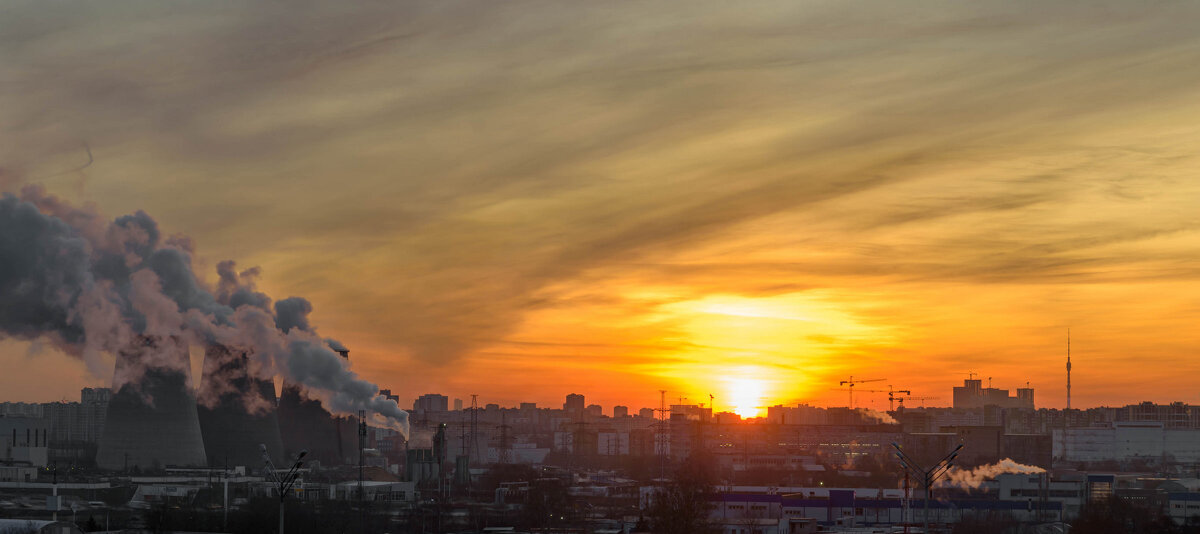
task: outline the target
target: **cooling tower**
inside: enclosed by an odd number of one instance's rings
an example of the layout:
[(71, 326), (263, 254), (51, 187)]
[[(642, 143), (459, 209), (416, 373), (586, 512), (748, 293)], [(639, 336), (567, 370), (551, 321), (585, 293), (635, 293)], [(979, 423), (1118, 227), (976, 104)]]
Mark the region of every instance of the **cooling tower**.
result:
[(211, 345), (206, 348), (203, 375), (198, 394), (200, 401), (197, 408), (205, 451), (210, 466), (259, 466), (262, 462), (260, 444), (265, 444), (272, 460), (282, 466), (282, 444), (276, 409), (276, 397), (273, 380), (250, 377), (247, 351), (219, 345)]
[(140, 336), (132, 346), (117, 355), (114, 377), (114, 392), (108, 405), (104, 430), (99, 444), (96, 461), (100, 469), (117, 470), (135, 467), (149, 469), (170, 466), (205, 466), (205, 452), (197, 416), (195, 397), (190, 388), (190, 361), (187, 344), (180, 339)]
[[(309, 458), (327, 465), (337, 465), (357, 462), (357, 424), (348, 418), (334, 416), (322, 406), (320, 402), (305, 397), (299, 387), (285, 383), (281, 390), (279, 400), (279, 425), (285, 453), (290, 457), (301, 450), (307, 450)], [(339, 351), (343, 358), (348, 358), (348, 351)]]

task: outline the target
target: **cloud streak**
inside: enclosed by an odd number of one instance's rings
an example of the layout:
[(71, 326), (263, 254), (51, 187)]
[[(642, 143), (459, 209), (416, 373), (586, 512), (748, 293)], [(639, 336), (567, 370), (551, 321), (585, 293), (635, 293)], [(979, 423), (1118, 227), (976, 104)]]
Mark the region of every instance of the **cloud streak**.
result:
[[(258, 291), (236, 271), (214, 304), (260, 302), (255, 293), (299, 292), (318, 305), (324, 325), (347, 335), (377, 373), (481, 358), (495, 340), (527, 341), (549, 336), (550, 312), (587, 314), (629, 308), (667, 339), (687, 320), (662, 317), (659, 307), (725, 294), (767, 298), (821, 290), (866, 323), (895, 325), (914, 344), (960, 326), (946, 314), (936, 321), (914, 316), (912, 309), (944, 310), (949, 286), (973, 287), (985, 302), (1030, 283), (1070, 292), (1075, 286), (1153, 284), (1157, 296), (1197, 276), (1194, 223), (1186, 208), (1200, 193), (1192, 184), (1197, 46), (1195, 6), (984, 2), (968, 6), (763, 2), (744, 9), (705, 1), (684, 12), (652, 4), (570, 6), (545, 2), (384, 5), (211, 6), (120, 2), (111, 8), (30, 2), (14, 6), (0, 26), (3, 77), (16, 81), (0, 91), (10, 120), (0, 122), (0, 167), (13, 183), (78, 166), (80, 138), (94, 155), (82, 197), (117, 213), (153, 207), (165, 226), (195, 235), (215, 257), (237, 257), (272, 274)], [(1109, 294), (1031, 315), (1028, 322), (1120, 324)], [(200, 297), (164, 269), (156, 274), (175, 298)], [(65, 175), (44, 180), (57, 193), (75, 189)], [(609, 306), (576, 300), (585, 293), (607, 295)], [(869, 361), (887, 361), (877, 346), (860, 354)], [(1051, 297), (1041, 289), (1020, 289), (1026, 299)], [(1003, 312), (1028, 311), (1013, 298)], [(629, 344), (661, 343), (647, 333)]]

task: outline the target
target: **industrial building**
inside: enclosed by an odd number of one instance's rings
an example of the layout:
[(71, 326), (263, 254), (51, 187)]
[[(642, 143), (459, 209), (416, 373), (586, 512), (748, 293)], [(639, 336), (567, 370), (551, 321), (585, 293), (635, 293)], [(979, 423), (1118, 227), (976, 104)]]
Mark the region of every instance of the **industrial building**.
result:
[(39, 418), (23, 417), (11, 417), (5, 416), (0, 418), (0, 464), (15, 466), (26, 466), (43, 467), (47, 465), (48, 457), (48, 429), (45, 421)]
[(1158, 421), (1124, 421), (1096, 427), (1054, 429), (1052, 454), (1055, 461), (1089, 464), (1103, 462), (1139, 462), (1149, 465), (1174, 464), (1200, 464), (1200, 429), (1173, 429)]

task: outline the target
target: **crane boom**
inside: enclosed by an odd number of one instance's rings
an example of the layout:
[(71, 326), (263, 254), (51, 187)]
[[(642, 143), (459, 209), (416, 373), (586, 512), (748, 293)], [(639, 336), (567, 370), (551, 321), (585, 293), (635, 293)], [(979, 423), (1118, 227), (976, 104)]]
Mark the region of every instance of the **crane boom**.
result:
[(870, 379), (854, 379), (853, 375), (851, 375), (848, 380), (839, 381), (839, 386), (848, 386), (848, 395), (849, 399), (848, 406), (850, 409), (854, 409), (853, 397), (854, 389), (853, 389), (856, 384), (875, 382), (879, 382), (887, 380), (886, 378)]

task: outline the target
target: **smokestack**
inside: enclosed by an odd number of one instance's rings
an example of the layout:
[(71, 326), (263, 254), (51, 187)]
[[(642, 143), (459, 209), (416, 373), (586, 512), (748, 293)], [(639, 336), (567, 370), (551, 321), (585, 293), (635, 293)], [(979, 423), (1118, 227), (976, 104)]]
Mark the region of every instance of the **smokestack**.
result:
[(276, 396), (273, 380), (251, 377), (248, 365), (249, 351), (212, 343), (206, 348), (203, 376), (198, 395), (200, 402), (197, 408), (204, 446), (210, 466), (258, 466), (262, 460), (260, 444), (265, 444), (272, 460), (278, 464), (283, 463), (283, 449), (276, 409)]
[(136, 338), (132, 345), (118, 354), (114, 374), (114, 392), (107, 408), (105, 426), (96, 457), (97, 464), (101, 469), (118, 470), (129, 468), (154, 469), (170, 466), (205, 466), (205, 450), (198, 420), (195, 398), (190, 388), (190, 360), (186, 343), (178, 337), (160, 337), (143, 335)]

